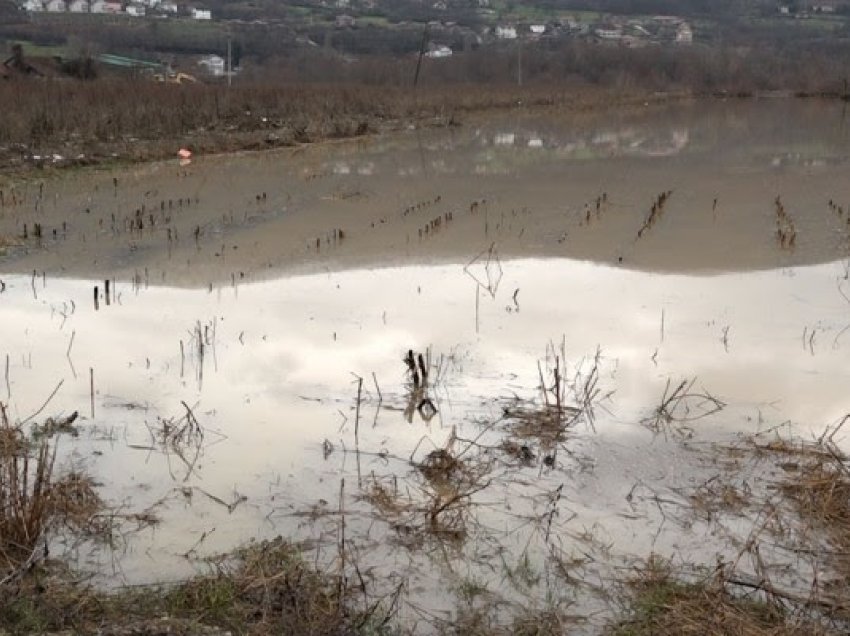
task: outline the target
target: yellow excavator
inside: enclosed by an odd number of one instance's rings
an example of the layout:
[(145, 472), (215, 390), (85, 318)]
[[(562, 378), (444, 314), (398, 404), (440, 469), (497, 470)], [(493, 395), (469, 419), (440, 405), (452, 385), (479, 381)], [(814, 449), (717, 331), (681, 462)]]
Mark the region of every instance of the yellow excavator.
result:
[(115, 67), (124, 68), (143, 74), (160, 83), (171, 84), (198, 83), (198, 79), (190, 74), (175, 71), (170, 64), (136, 59), (110, 54), (101, 54), (96, 59), (100, 62)]

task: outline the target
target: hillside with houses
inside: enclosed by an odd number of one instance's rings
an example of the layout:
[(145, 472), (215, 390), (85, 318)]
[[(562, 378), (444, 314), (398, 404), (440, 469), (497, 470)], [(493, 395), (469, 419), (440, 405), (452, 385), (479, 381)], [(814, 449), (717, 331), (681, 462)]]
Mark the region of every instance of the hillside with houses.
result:
[(190, 17), (197, 20), (212, 20), (211, 10), (192, 6), (180, 5), (170, 0), (145, 0), (137, 2), (123, 2), (112, 0), (26, 0), (20, 7), (28, 13), (60, 13), (118, 15), (123, 14), (133, 17)]
[[(181, 67), (188, 73), (215, 80), (227, 76), (220, 61), (232, 55), (232, 67), (250, 79), (276, 74), (322, 81), (378, 76), (394, 83), (408, 81), (416, 56), (429, 60), (424, 77), (439, 81), (484, 81), (569, 76), (594, 83), (632, 76), (649, 77), (652, 85), (699, 81), (707, 86), (747, 83), (736, 69), (749, 65), (767, 70), (774, 62), (754, 63), (757, 57), (777, 53), (788, 73), (806, 73), (796, 52), (825, 50), (820, 64), (831, 78), (848, 75), (834, 49), (850, 43), (850, 0), (799, 0), (778, 3), (759, 0), (722, 0), (712, 3), (701, 0), (535, 0), (519, 3), (509, 0), (261, 0), (251, 2), (216, 0), (11, 0), (19, 3), (13, 16), (0, 24), (0, 48), (19, 42), (35, 55), (68, 58), (87, 51), (143, 61), (123, 65), (134, 70), (167, 59), (166, 68)], [(758, 71), (758, 81), (765, 86), (779, 85), (773, 73)], [(642, 50), (641, 57), (628, 57), (631, 50)], [(717, 65), (727, 65), (732, 71), (724, 75)]]
[(255, 2), (229, 2), (225, 0), (205, 0), (201, 3), (170, 0), (16, 0), (21, 14), (32, 20), (43, 14), (91, 14), (153, 20), (187, 20), (283, 27), (306, 37), (305, 43), (322, 44), (325, 37), (314, 37), (321, 29), (352, 30), (375, 39), (375, 32), (384, 32), (390, 40), (399, 32), (426, 27), (434, 34), (450, 32), (448, 37), (437, 36), (427, 50), (431, 57), (447, 57), (487, 41), (529, 40), (574, 37), (591, 39), (600, 43), (634, 47), (668, 43), (683, 45), (709, 41), (717, 37), (722, 25), (760, 21), (782, 26), (783, 22), (817, 21), (822, 27), (842, 27), (850, 12), (850, 0), (810, 0), (718, 2), (713, 5), (695, 0), (543, 0), (518, 3), (508, 0), (261, 0)]

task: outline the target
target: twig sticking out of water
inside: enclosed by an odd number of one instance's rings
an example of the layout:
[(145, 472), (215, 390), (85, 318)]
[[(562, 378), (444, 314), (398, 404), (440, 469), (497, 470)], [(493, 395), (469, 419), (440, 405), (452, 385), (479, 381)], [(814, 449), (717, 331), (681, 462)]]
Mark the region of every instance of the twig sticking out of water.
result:
[(6, 354), (5, 371), (5, 380), (7, 391), (7, 401), (11, 400), (10, 372), (10, 358), (8, 353)]
[(407, 366), (408, 372), (410, 375), (414, 389), (419, 389), (420, 385), (420, 378), (419, 373), (414, 356), (413, 350), (410, 349), (403, 360)]
[(379, 404), (383, 402), (383, 398), (377, 379), (375, 372), (372, 372), (373, 379), (378, 396), (379, 400)]
[(64, 383), (64, 378), (57, 385), (45, 401), (36, 411), (26, 418), (19, 423), (24, 424), (32, 420), (42, 412), (53, 398), (58, 392)]
[(652, 430), (657, 432), (666, 431), (666, 427), (675, 423), (679, 428), (683, 428), (686, 424), (711, 415), (723, 409), (726, 405), (725, 403), (705, 391), (692, 391), (697, 378), (689, 380), (684, 379), (671, 391), (671, 382), (668, 378), (660, 403), (651, 416), (642, 422)]
[(345, 481), (343, 477), (340, 481), (339, 504), (339, 515), (340, 519), (338, 547), (339, 559), (338, 588), (338, 592), (341, 597), (346, 584), (346, 577), (345, 573), (346, 563), (346, 538), (345, 533), (346, 529), (345, 524), (344, 491)]
[(663, 215), (666, 204), (673, 192), (671, 189), (660, 193), (652, 205), (649, 213), (640, 229), (638, 230), (637, 239), (642, 238), (643, 234), (654, 226), (654, 225), (661, 217)]
[(414, 354), (413, 350), (409, 350), (403, 359), (407, 367), (407, 371), (411, 379), (412, 389), (408, 397), (408, 403), (405, 409), (405, 416), (408, 422), (412, 422), (414, 411), (418, 411), (423, 420), (429, 421), (438, 413), (438, 409), (427, 394), (429, 385), (430, 352), (427, 363), (422, 353)]
[(166, 453), (172, 452), (183, 462), (187, 469), (184, 481), (192, 474), (195, 464), (200, 456), (204, 444), (205, 432), (192, 410), (185, 401), (180, 401), (185, 410), (184, 416), (178, 419), (171, 418), (169, 419), (159, 418), (159, 427), (155, 430), (148, 426), (152, 441)]
[(359, 428), (360, 412), (362, 392), (363, 382), (363, 378), (359, 376), (355, 375), (358, 384), (356, 404), (355, 425), (355, 446), (358, 446), (359, 440)]
[(780, 196), (777, 196), (774, 203), (776, 215), (777, 233), (777, 240), (782, 249), (793, 249), (795, 245), (797, 235), (793, 220), (786, 210)]

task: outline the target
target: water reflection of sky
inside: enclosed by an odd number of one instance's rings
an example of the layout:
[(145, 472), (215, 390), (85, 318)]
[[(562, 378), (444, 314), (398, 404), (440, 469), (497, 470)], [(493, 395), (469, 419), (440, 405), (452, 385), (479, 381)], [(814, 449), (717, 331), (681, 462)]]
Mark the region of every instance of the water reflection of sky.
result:
[[(467, 361), (460, 382), (464, 392), (480, 395), (493, 394), (492, 378), (517, 375), (516, 384), (534, 385), (535, 364), (548, 342), (565, 339), (569, 357), (578, 358), (601, 347), (605, 358), (617, 363), (617, 401), (629, 409), (645, 405), (664, 376), (694, 374), (733, 403), (763, 404), (784, 400), (788, 417), (814, 423), (829, 419), (839, 406), (819, 399), (790, 400), (785, 387), (794, 384), (823, 398), (843, 382), (845, 354), (843, 329), (849, 306), (837, 288), (844, 270), (836, 265), (700, 278), (650, 275), (570, 261), (524, 260), (503, 263), (504, 274), (494, 299), (482, 292), (477, 334), (475, 316), (476, 282), (459, 266), (396, 268), (299, 277), (205, 291), (118, 285), (119, 301), (95, 311), (91, 303), (92, 283), (60, 280), (35, 281), (35, 295), (31, 279), (9, 278), (2, 308), (5, 352), (10, 354), (13, 406), (20, 415), (44, 397), (44, 383), (64, 378), (66, 383), (57, 399), (68, 409), (88, 395), (87, 368), (95, 368), (100, 393), (165, 407), (165, 396), (213, 401), (209, 406), (227, 414), (234, 396), (284, 403), (301, 394), (329, 396), (349, 385), (351, 372), (376, 375), (392, 386), (401, 381), (400, 351), (430, 347), (437, 353), (462, 351)], [(198, 322), (215, 335), (215, 360), (207, 352), (202, 386), (192, 379), (196, 365), (190, 350), (191, 331)], [(79, 376), (75, 380), (65, 353), (74, 334), (70, 358)], [(185, 346), (184, 373), (180, 378), (180, 342)], [(268, 420), (271, 414), (260, 411), (253, 416)], [(721, 340), (727, 327), (728, 351)]]
[[(638, 422), (656, 404), (668, 378), (699, 377), (698, 384), (731, 405), (726, 411), (695, 424), (702, 437), (792, 419), (805, 430), (818, 430), (845, 412), (850, 336), (841, 332), (850, 321), (850, 306), (837, 290), (845, 271), (840, 264), (717, 277), (659, 276), (562, 260), (505, 261), (496, 297), (481, 293), (476, 331), (476, 282), (459, 266), (403, 268), (298, 277), (208, 291), (159, 288), (137, 289), (118, 282), (118, 301), (94, 311), (91, 282), (66, 280), (8, 278), (0, 312), (4, 333), (0, 356), (8, 354), (12, 414), (21, 419), (35, 411), (60, 380), (64, 383), (44, 413), (89, 412), (89, 369), (93, 369), (97, 393), (95, 420), (83, 420), (80, 440), (61, 444), (102, 479), (106, 496), (138, 509), (168, 496), (177, 511), (150, 539), (145, 557), (128, 555), (122, 563), (129, 578), (180, 576), (188, 566), (167, 556), (186, 551), (206, 528), (218, 528), (208, 547), (223, 549), (254, 536), (279, 530), (268, 515), (295, 510), (328, 495), (335, 475), (354, 468), (329, 468), (321, 461), (321, 443), (327, 438), (338, 448), (352, 444), (354, 373), (366, 379), (363, 445), (404, 457), (424, 434), (443, 440), (451, 426), (474, 432), (473, 418), (495, 416), (500, 395), (532, 394), (547, 343), (564, 340), (570, 369), (600, 346), (603, 358), (601, 388), (614, 393), (597, 419), (598, 440), (608, 439), (614, 448), (642, 435)], [(410, 425), (403, 418), (403, 351), (427, 349), (452, 358), (439, 399), (441, 415), (427, 424), (417, 417)], [(181, 400), (193, 406), (213, 443), (189, 477), (177, 459), (137, 449), (151, 444), (147, 424), (182, 414)], [(196, 485), (226, 501), (247, 494), (249, 503), (229, 514), (210, 501), (183, 502), (173, 488)], [(199, 323), (210, 334), (201, 382), (191, 334)], [(391, 409), (375, 410), (373, 372)], [(284, 516), (288, 533), (299, 524)], [(630, 466), (620, 478), (641, 470)]]

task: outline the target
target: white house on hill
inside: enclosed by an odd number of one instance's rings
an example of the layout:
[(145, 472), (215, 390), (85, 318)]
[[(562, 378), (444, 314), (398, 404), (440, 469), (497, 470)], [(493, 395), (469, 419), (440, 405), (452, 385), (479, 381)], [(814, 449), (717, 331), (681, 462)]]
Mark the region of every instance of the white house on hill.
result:
[(119, 1), (118, 2), (107, 0), (94, 0), (90, 6), (90, 13), (107, 14), (120, 14), (123, 8)]
[(676, 43), (681, 44), (693, 44), (693, 32), (690, 26), (685, 21), (678, 26), (675, 39)]
[(225, 76), (226, 70), (226, 64), (223, 57), (216, 55), (207, 55), (197, 63), (204, 68), (208, 74), (217, 77)]
[(430, 58), (442, 58), (451, 57), (453, 53), (452, 49), (450, 47), (443, 45), (433, 45), (430, 49), (425, 55)]

